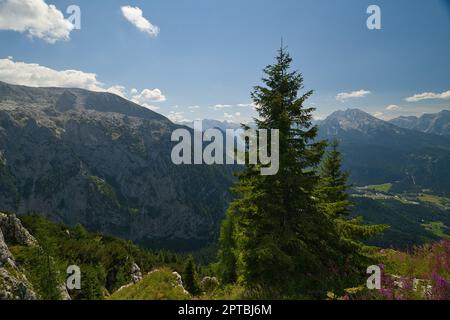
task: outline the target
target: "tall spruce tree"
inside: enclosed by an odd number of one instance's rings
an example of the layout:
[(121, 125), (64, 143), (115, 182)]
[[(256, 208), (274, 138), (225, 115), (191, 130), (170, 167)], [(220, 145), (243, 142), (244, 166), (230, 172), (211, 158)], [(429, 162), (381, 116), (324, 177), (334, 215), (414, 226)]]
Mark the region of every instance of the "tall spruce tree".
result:
[(339, 150), (339, 143), (337, 139), (333, 139), (330, 144), (330, 148), (320, 167), (320, 178), (316, 193), (322, 211), (326, 213), (336, 226), (342, 242), (345, 244), (343, 253), (346, 255), (348, 260), (352, 259), (350, 264), (356, 269), (361, 267), (361, 263), (367, 265), (367, 261), (361, 251), (363, 247), (362, 241), (370, 238), (384, 231), (388, 227), (384, 225), (371, 225), (363, 224), (362, 217), (350, 217), (352, 203), (349, 199), (348, 188), (349, 190), (348, 180), (349, 174), (342, 171), (342, 156)]
[(220, 246), (218, 254), (218, 258), (220, 262), (218, 265), (218, 273), (220, 276), (222, 283), (227, 284), (234, 283), (237, 279), (236, 261), (235, 250), (234, 231), (235, 229), (234, 218), (232, 214), (229, 214), (223, 222), (221, 227), (220, 238)]
[(193, 295), (196, 295), (200, 293), (200, 290), (197, 282), (196, 275), (196, 266), (194, 260), (191, 255), (189, 256), (186, 262), (183, 273), (182, 277), (184, 286), (187, 291)]
[[(233, 253), (236, 264), (238, 281), (248, 288), (258, 288), (273, 294), (289, 294), (293, 292), (302, 292), (308, 288), (316, 288), (328, 279), (330, 265), (343, 265), (338, 232), (329, 216), (322, 211), (317, 200), (314, 196), (319, 179), (318, 170), (326, 145), (325, 141), (315, 141), (318, 128), (312, 125), (312, 114), (314, 108), (303, 106), (314, 91), (308, 91), (299, 96), (299, 91), (303, 89), (303, 78), (301, 74), (290, 69), (292, 59), (283, 47), (278, 52), (275, 64), (267, 66), (264, 70), (263, 86), (256, 86), (251, 94), (260, 118), (255, 119), (258, 129), (279, 129), (279, 148), (280, 164), (278, 174), (270, 176), (260, 175), (259, 165), (248, 165), (238, 176), (238, 181), (233, 189), (237, 194), (237, 199), (231, 203), (225, 223), (233, 222), (233, 241), (222, 242), (221, 252)], [(228, 255), (226, 260), (221, 260), (224, 268), (232, 261)], [(222, 239), (229, 239), (228, 235), (222, 234)], [(228, 227), (221, 230), (228, 233)]]

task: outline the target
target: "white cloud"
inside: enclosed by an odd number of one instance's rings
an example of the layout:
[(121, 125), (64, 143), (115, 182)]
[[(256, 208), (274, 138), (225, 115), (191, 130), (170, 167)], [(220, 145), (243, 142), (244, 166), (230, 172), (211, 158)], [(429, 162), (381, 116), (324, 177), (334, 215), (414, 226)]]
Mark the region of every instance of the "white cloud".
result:
[(77, 70), (65, 70), (59, 71), (37, 64), (21, 62), (16, 62), (10, 59), (0, 59), (0, 80), (10, 83), (35, 87), (70, 87), (86, 89), (96, 91), (106, 91), (102, 83), (97, 80), (97, 75), (94, 73), (88, 73)]
[(239, 107), (255, 107), (255, 104), (253, 103), (242, 103), (237, 105)]
[(450, 90), (445, 92), (439, 93), (428, 92), (417, 94), (414, 95), (405, 99), (408, 102), (416, 102), (424, 100), (436, 99), (440, 99), (442, 100), (446, 99), (450, 99)]
[(243, 103), (236, 105), (239, 107), (248, 107), (254, 109), (252, 110), (256, 110), (257, 105), (255, 103), (251, 102), (249, 103)]
[(153, 37), (155, 37), (160, 33), (160, 29), (145, 18), (143, 16), (143, 12), (139, 7), (123, 6), (121, 9), (122, 13), (127, 20), (135, 26), (141, 31), (144, 32)]
[(194, 106), (188, 106), (188, 109), (200, 109), (200, 106), (196, 105)]
[(374, 111), (373, 116), (377, 118), (382, 119), (384, 118), (384, 114), (381, 112), (375, 112)]
[(218, 119), (219, 121), (223, 121), (231, 123), (249, 123), (253, 121), (254, 119), (251, 117), (242, 115), (240, 112), (236, 112), (233, 114), (225, 112), (223, 113), (223, 117), (222, 119)]
[(361, 98), (366, 96), (370, 94), (372, 92), (365, 90), (358, 90), (360, 91), (355, 91), (348, 93), (344, 92), (337, 94), (336, 99), (337, 100), (343, 102), (344, 102), (349, 99), (356, 98)]
[(74, 28), (73, 24), (66, 20), (61, 12), (53, 5), (47, 5), (44, 0), (0, 0), (0, 30), (7, 30), (19, 32), (27, 34), (30, 38), (37, 37), (49, 43), (54, 43), (60, 40), (69, 40), (71, 32)]
[(225, 112), (224, 114), (224, 118), (230, 120), (234, 118), (234, 115), (230, 114)]
[(168, 119), (175, 123), (186, 122), (190, 121), (184, 117), (184, 112), (179, 112), (171, 111), (167, 116)]
[(140, 103), (158, 102), (162, 102), (166, 101), (166, 97), (162, 94), (161, 90), (157, 88), (153, 89), (145, 89), (141, 91), (142, 92), (134, 95), (133, 95), (132, 99)]
[(217, 104), (208, 108), (213, 109), (216, 111), (219, 111), (223, 109), (234, 108), (238, 107), (245, 108), (252, 108), (254, 111), (256, 108), (256, 104), (252, 103), (242, 103), (238, 104)]
[(124, 86), (116, 85), (117, 86), (113, 86), (105, 90), (107, 91), (107, 92), (115, 94), (124, 98), (126, 98), (126, 88)]
[(233, 106), (234, 105), (221, 104), (217, 104), (212, 107), (215, 111), (220, 110), (226, 108), (232, 108)]
[[(137, 89), (131, 90), (132, 96), (130, 100), (153, 111), (160, 109), (159, 107), (153, 105), (152, 103), (158, 102), (162, 102), (166, 101), (166, 96), (162, 94), (161, 90), (156, 88), (154, 89), (145, 89), (138, 93)], [(135, 94), (132, 93), (134, 92)]]
[(106, 89), (106, 91), (117, 95), (122, 97), (151, 110), (155, 111), (161, 108), (158, 107), (151, 104), (157, 102), (162, 102), (166, 101), (166, 98), (159, 89), (143, 89), (140, 94), (137, 89), (133, 88), (130, 91), (131, 98), (124, 86), (117, 85)]
[(78, 88), (101, 92), (107, 92), (112, 93), (134, 102), (142, 106), (152, 110), (156, 110), (160, 108), (150, 104), (154, 102), (161, 102), (166, 101), (166, 96), (162, 94), (161, 89), (144, 89), (139, 93), (137, 89), (132, 89), (129, 94), (124, 86), (117, 85), (106, 88), (97, 78), (96, 73), (88, 73), (77, 70), (64, 70), (60, 71), (36, 64), (15, 61), (9, 59), (0, 59), (0, 80), (8, 83), (36, 87), (51, 87)]
[(391, 111), (395, 111), (403, 109), (399, 106), (394, 104), (390, 105), (389, 104), (386, 108), (386, 110)]

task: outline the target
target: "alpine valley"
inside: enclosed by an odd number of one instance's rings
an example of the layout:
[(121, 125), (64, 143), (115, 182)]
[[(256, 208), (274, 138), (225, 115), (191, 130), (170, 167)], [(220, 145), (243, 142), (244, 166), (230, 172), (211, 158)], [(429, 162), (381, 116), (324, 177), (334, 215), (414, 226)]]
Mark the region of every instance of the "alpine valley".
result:
[[(34, 88), (0, 83), (0, 211), (19, 214), (36, 213), (54, 221), (74, 226), (80, 224), (90, 231), (108, 234), (131, 240), (148, 248), (190, 251), (206, 247), (217, 240), (219, 226), (232, 195), (229, 190), (236, 166), (177, 166), (171, 163), (170, 155), (173, 144), (170, 140), (171, 132), (183, 125), (173, 123), (161, 115), (110, 93), (92, 92), (80, 89), (48, 88)], [(370, 243), (384, 246), (407, 247), (433, 239), (449, 237), (450, 215), (450, 140), (444, 122), (448, 123), (448, 111), (413, 119), (398, 119), (386, 122), (358, 109), (334, 112), (326, 120), (318, 121), (320, 139), (339, 139), (341, 144), (344, 169), (349, 172), (355, 213), (374, 223), (389, 223), (391, 228)], [(236, 129), (238, 125), (228, 122), (208, 121), (204, 128)]]

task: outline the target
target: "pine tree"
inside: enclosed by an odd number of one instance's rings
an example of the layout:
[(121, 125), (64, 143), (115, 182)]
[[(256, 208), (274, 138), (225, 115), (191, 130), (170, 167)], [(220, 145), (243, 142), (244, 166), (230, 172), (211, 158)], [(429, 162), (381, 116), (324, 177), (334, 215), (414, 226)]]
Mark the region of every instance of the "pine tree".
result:
[(364, 246), (360, 241), (368, 239), (384, 231), (388, 227), (384, 225), (364, 225), (361, 217), (350, 218), (352, 204), (349, 199), (348, 188), (349, 190), (348, 180), (349, 174), (342, 171), (342, 156), (338, 149), (340, 144), (336, 138), (330, 143), (330, 149), (323, 161), (320, 167), (320, 179), (316, 193), (316, 195), (320, 200), (320, 205), (322, 209), (335, 223), (342, 241), (347, 244), (351, 252), (357, 256), (361, 256), (360, 249)]
[[(325, 141), (315, 141), (318, 128), (311, 123), (313, 108), (303, 106), (305, 102), (314, 92), (309, 91), (299, 96), (299, 91), (303, 89), (303, 77), (299, 72), (290, 70), (292, 59), (283, 47), (279, 50), (275, 65), (270, 65), (265, 68), (264, 86), (256, 86), (251, 94), (260, 118), (255, 119), (258, 129), (279, 129), (279, 143), (280, 169), (276, 175), (261, 176), (258, 165), (248, 165), (238, 176), (239, 180), (233, 189), (238, 196), (228, 210), (226, 224), (232, 218), (234, 222), (234, 254), (236, 258), (238, 280), (248, 288), (258, 288), (268, 292), (287, 292), (304, 290), (308, 284), (314, 286), (324, 280), (331, 262), (339, 259), (339, 237), (329, 217), (321, 211), (314, 194), (318, 181), (318, 168), (326, 146)], [(229, 231), (225, 226), (222, 230), (222, 239), (229, 239), (225, 233)], [(229, 261), (222, 261), (224, 268)]]
[(218, 265), (218, 272), (220, 276), (221, 280), (223, 284), (227, 284), (234, 283), (237, 279), (235, 248), (236, 249), (234, 238), (234, 230), (235, 228), (233, 215), (228, 213), (226, 218), (223, 222), (221, 227), (220, 240), (220, 246), (218, 256), (220, 262)]
[(196, 266), (192, 256), (189, 256), (186, 262), (186, 263), (182, 277), (184, 286), (187, 291), (193, 295), (197, 295), (200, 292), (196, 277)]

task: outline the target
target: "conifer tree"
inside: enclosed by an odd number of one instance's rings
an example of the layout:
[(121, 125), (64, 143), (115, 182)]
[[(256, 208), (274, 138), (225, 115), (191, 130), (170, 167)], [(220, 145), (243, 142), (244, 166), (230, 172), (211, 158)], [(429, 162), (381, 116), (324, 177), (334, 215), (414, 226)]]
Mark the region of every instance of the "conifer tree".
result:
[[(258, 288), (270, 292), (293, 292), (305, 289), (309, 284), (314, 287), (325, 278), (331, 262), (340, 263), (340, 243), (337, 231), (328, 216), (320, 210), (320, 206), (314, 196), (318, 181), (318, 167), (324, 153), (326, 141), (315, 141), (318, 128), (311, 123), (313, 108), (303, 105), (314, 92), (309, 90), (299, 96), (299, 91), (303, 89), (303, 77), (299, 72), (290, 70), (292, 59), (282, 46), (279, 51), (274, 65), (267, 66), (264, 70), (263, 86), (256, 86), (251, 94), (260, 118), (255, 120), (258, 129), (279, 129), (279, 150), (280, 164), (278, 174), (270, 176), (261, 175), (259, 165), (248, 165), (238, 176), (239, 180), (233, 189), (237, 194), (237, 199), (233, 201), (227, 213), (227, 224), (231, 218), (234, 222), (233, 237), (235, 247), (232, 251), (236, 259), (238, 280), (248, 288)], [(228, 232), (227, 228), (223, 228), (221, 232)], [(222, 240), (228, 237), (222, 233)], [(226, 267), (227, 261), (220, 261)]]
[(227, 284), (233, 283), (237, 280), (236, 267), (235, 245), (234, 236), (234, 222), (233, 215), (229, 214), (223, 222), (221, 227), (220, 240), (220, 246), (218, 256), (220, 262), (218, 265), (218, 272), (220, 276), (222, 283)]
[(189, 256), (186, 262), (186, 263), (182, 277), (183, 281), (183, 284), (186, 290), (193, 295), (197, 295), (200, 292), (196, 277), (196, 268), (195, 263), (192, 257), (190, 256)]
[[(348, 180), (349, 174), (342, 171), (342, 156), (339, 150), (339, 142), (335, 138), (330, 144), (330, 149), (323, 161), (320, 167), (320, 178), (317, 190), (316, 195), (320, 200), (320, 205), (322, 209), (334, 222), (337, 228), (342, 241), (348, 245), (350, 251), (357, 255), (360, 255), (360, 250), (364, 245), (359, 241), (368, 239), (384, 231), (388, 227), (384, 225), (371, 225), (363, 224), (362, 218), (358, 217), (350, 217), (352, 203), (349, 199), (348, 188), (349, 190)], [(354, 265), (357, 262), (353, 261)]]

